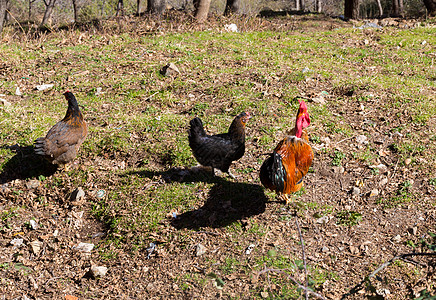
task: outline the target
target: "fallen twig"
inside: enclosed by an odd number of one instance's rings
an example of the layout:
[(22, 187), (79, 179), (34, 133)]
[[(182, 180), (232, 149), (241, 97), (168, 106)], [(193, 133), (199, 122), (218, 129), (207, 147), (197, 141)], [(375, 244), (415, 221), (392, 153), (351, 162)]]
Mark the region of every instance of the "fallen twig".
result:
[(361, 290), (363, 288), (363, 284), (368, 281), (378, 273), (391, 264), (395, 261), (399, 259), (405, 260), (411, 262), (413, 261), (407, 260), (406, 259), (407, 257), (414, 256), (432, 256), (436, 257), (436, 253), (429, 252), (426, 252), (422, 253), (409, 253), (398, 255), (394, 257), (388, 261), (384, 263), (370, 274), (370, 275), (366, 277), (348, 293), (344, 295), (343, 295), (341, 299), (345, 299), (345, 298), (354, 294)]
[(319, 299), (321, 299), (325, 300), (327, 299), (320, 294), (319, 294), (309, 289), (301, 284), (292, 277), (292, 276), (280, 269), (276, 269), (266, 268), (265, 269), (259, 272), (258, 273), (257, 275), (259, 276), (265, 273), (273, 272), (281, 274), (286, 275), (288, 279), (289, 279), (299, 288), (305, 291), (305, 293), (306, 293), (310, 294)]
[(306, 260), (304, 243), (301, 232), (298, 220), (298, 216), (294, 219), (296, 220), (296, 224), (299, 235), (301, 245), (302, 249), (302, 254), (303, 262), (305, 273), (305, 296), (306, 300), (308, 300), (307, 285), (308, 287), (308, 276)]

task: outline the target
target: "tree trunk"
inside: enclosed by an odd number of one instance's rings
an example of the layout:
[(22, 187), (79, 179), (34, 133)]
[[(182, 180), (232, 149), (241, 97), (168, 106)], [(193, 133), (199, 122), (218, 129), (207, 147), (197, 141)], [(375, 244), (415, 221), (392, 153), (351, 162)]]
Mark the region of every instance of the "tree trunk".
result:
[(8, 0), (0, 0), (0, 34), (3, 30), (6, 18), (6, 14), (8, 2)]
[(358, 19), (359, 4), (359, 0), (345, 0), (345, 4), (344, 13), (345, 18), (352, 19)]
[(78, 14), (77, 5), (77, 0), (72, 0), (73, 7), (74, 19), (74, 23), (77, 23), (78, 19), (77, 12)]
[(50, 18), (53, 11), (53, 9), (55, 5), (56, 0), (47, 0), (49, 1), (44, 0), (44, 3), (46, 7), (44, 14), (43, 19), (41, 23), (40, 27), (43, 27), (47, 22)]
[(196, 9), (195, 13), (195, 17), (197, 21), (198, 22), (202, 22), (206, 21), (208, 15), (211, 2), (211, 0), (199, 0), (194, 3)]
[(396, 17), (400, 16), (399, 15), (399, 5), (398, 0), (392, 0), (392, 7), (391, 16)]
[(423, 0), (424, 2), (424, 4), (428, 12), (429, 16), (436, 16), (436, 0)]
[(381, 0), (376, 0), (377, 2), (378, 7), (379, 11), (379, 17), (382, 17), (383, 13), (383, 6), (382, 8)]
[[(320, 0), (315, 0), (315, 9), (317, 13), (321, 13), (322, 11), (322, 1)], [(381, 0), (377, 0), (379, 1)]]
[(149, 13), (161, 15), (163, 14), (166, 8), (166, 0), (147, 0), (147, 10)]
[(240, 4), (240, 0), (227, 0), (226, 3), (224, 14), (224, 15), (228, 15), (240, 13), (240, 9), (241, 5)]
[(301, 11), (305, 11), (305, 0), (296, 0), (300, 2), (300, 9)]
[(121, 13), (121, 16), (124, 16), (124, 4), (123, 0), (118, 0), (116, 10), (116, 16), (119, 16)]
[(143, 14), (144, 12), (143, 2), (141, 0), (137, 0), (136, 14), (139, 16)]

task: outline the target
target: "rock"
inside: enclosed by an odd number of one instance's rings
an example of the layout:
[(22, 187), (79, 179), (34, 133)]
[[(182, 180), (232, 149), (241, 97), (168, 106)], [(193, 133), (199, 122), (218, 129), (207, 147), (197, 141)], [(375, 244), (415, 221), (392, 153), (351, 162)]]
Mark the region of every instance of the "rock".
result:
[(40, 183), (40, 181), (38, 180), (31, 180), (27, 182), (26, 183), (26, 187), (29, 189), (34, 189), (38, 187), (39, 187)]
[(344, 167), (340, 166), (334, 166), (336, 167), (332, 167), (333, 172), (336, 174), (343, 174), (345, 171)]
[(16, 238), (12, 240), (11, 239), (10, 244), (14, 246), (14, 248), (18, 248), (19, 247), (23, 244), (24, 240), (21, 238)]
[(407, 158), (406, 160), (405, 158), (405, 165), (409, 165), (412, 161), (411, 158)]
[(353, 187), (352, 192), (353, 195), (360, 195), (360, 191), (361, 192), (359, 188), (357, 187)]
[(233, 24), (226, 24), (224, 25), (224, 29), (229, 32), (238, 32), (238, 29), (236, 24), (232, 23)]
[(38, 255), (39, 254), (43, 244), (43, 242), (36, 240), (31, 242), (30, 243), (30, 244), (32, 248), (33, 253), (36, 255)]
[(379, 195), (379, 190), (378, 189), (374, 189), (372, 190), (371, 191), (369, 197), (375, 197)]
[(324, 97), (320, 95), (320, 96), (313, 98), (312, 99), (313, 102), (315, 103), (322, 104), (326, 104), (326, 101)]
[(388, 183), (388, 179), (386, 177), (382, 179), (381, 178), (380, 185), (386, 185)]
[(357, 143), (362, 144), (368, 144), (367, 137), (364, 135), (360, 135), (356, 136), (356, 139)]
[(176, 76), (174, 75), (180, 74), (180, 72), (176, 65), (173, 63), (169, 63), (160, 70), (160, 73), (165, 76), (167, 77), (172, 76)]
[(329, 216), (325, 216), (318, 218), (316, 221), (316, 223), (321, 224), (326, 224), (328, 223), (330, 219)]
[(400, 235), (397, 235), (391, 239), (393, 240), (391, 241), (399, 243), (401, 240), (401, 236)]
[(329, 252), (329, 248), (327, 246), (323, 246), (325, 247), (322, 247), (321, 251), (325, 253), (328, 252)]
[(2, 98), (0, 98), (0, 104), (4, 106), (5, 107), (10, 107), (12, 104), (6, 100)]
[(256, 245), (255, 244), (251, 244), (246, 248), (245, 253), (247, 255), (251, 254), (252, 250), (254, 249)]
[(108, 268), (103, 266), (91, 266), (90, 271), (92, 276), (96, 278), (97, 277), (102, 277), (106, 275)]
[(199, 243), (199, 244), (196, 245), (196, 256), (200, 256), (206, 253), (206, 247)]
[(357, 247), (350, 245), (352, 246), (349, 246), (350, 251), (351, 253), (356, 255), (359, 254), (359, 249)]
[(38, 223), (34, 220), (32, 218), (29, 222), (30, 226), (33, 230), (37, 230), (39, 227)]
[(55, 85), (53, 84), (43, 84), (41, 85), (37, 85), (35, 88), (39, 91), (43, 91), (51, 88)]
[(73, 246), (73, 250), (74, 249), (78, 251), (86, 253), (90, 253), (93, 249), (94, 248), (94, 244), (90, 243), (86, 243), (80, 242), (77, 246)]
[(83, 200), (83, 199), (85, 195), (85, 193), (81, 187), (78, 187), (77, 189), (72, 192), (70, 199), (72, 201), (78, 201)]
[(415, 235), (417, 234), (417, 227), (415, 226), (416, 227), (409, 228), (409, 230), (410, 234)]
[(262, 291), (260, 294), (262, 298), (266, 298), (265, 299), (269, 297), (269, 293), (266, 291)]

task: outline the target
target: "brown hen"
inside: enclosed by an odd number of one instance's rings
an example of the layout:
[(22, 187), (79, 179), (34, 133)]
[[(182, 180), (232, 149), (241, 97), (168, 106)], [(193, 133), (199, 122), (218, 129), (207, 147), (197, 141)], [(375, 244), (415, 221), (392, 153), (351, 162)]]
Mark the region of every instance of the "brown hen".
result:
[(88, 132), (87, 125), (80, 110), (76, 99), (72, 92), (66, 91), (64, 95), (68, 102), (68, 108), (65, 117), (51, 128), (45, 137), (37, 138), (34, 144), (34, 150), (36, 154), (42, 156), (53, 164), (60, 165), (64, 165), (73, 160), (76, 156), (79, 148), (83, 142)]

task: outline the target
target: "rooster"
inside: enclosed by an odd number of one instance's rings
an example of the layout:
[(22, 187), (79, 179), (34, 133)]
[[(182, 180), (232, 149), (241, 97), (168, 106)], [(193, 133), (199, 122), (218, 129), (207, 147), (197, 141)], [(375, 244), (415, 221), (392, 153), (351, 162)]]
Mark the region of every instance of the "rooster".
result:
[(214, 168), (220, 169), (222, 172), (226, 172), (231, 177), (235, 180), (235, 176), (230, 172), (229, 168), (232, 162), (241, 158), (245, 152), (245, 126), (251, 116), (247, 111), (237, 115), (231, 124), (227, 133), (218, 134), (216, 135), (207, 135), (204, 129), (201, 119), (197, 117), (190, 121), (190, 127), (188, 132), (189, 136), (189, 145), (192, 150), (194, 156), (201, 165), (211, 167), (214, 174)]
[(71, 161), (76, 157), (79, 147), (83, 142), (88, 132), (87, 124), (84, 120), (76, 99), (72, 92), (67, 91), (63, 94), (68, 102), (68, 108), (65, 117), (51, 128), (45, 137), (37, 138), (34, 144), (34, 152), (38, 155), (42, 156), (54, 165), (64, 165)]
[(277, 193), (278, 195), (283, 197), (287, 204), (290, 202), (289, 194), (300, 190), (302, 186), (302, 182), (303, 178), (307, 173), (312, 163), (313, 157), (313, 153), (308, 141), (308, 136), (304, 128), (310, 125), (310, 120), (305, 101), (299, 100), (300, 105), (297, 115), (295, 127), (290, 133), (291, 134), (283, 139), (276, 147), (271, 155), (263, 163), (260, 170), (260, 179), (262, 184), (267, 188)]

